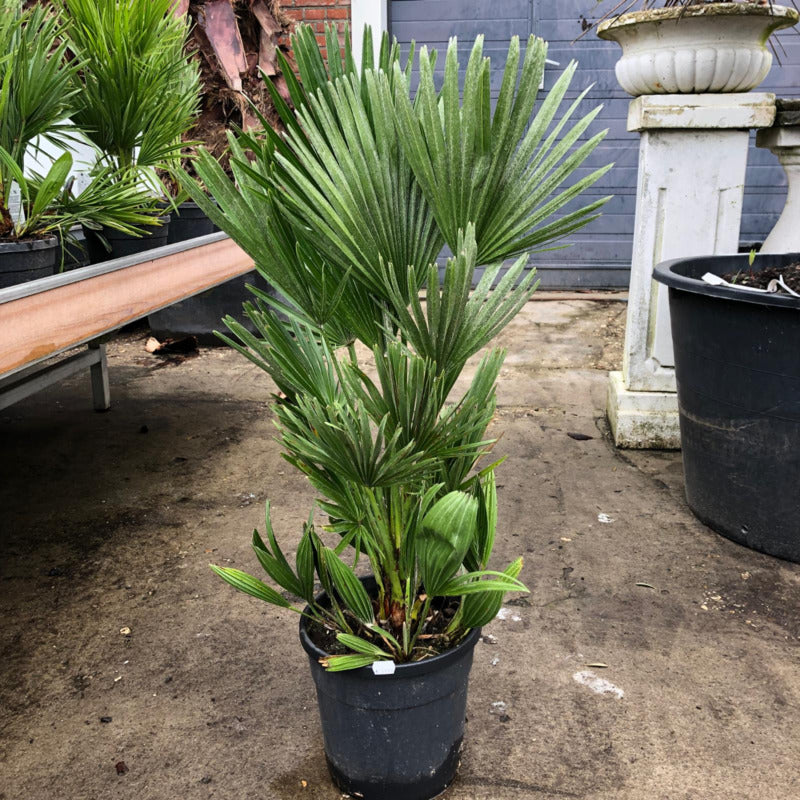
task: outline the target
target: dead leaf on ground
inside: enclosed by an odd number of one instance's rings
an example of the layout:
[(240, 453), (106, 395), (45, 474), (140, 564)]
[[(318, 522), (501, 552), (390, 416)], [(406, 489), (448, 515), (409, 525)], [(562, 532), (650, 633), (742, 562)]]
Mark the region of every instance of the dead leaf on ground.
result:
[(188, 336), (177, 339), (165, 339), (162, 343), (154, 337), (149, 337), (146, 342), (145, 349), (150, 353), (156, 355), (169, 355), (195, 353), (198, 349), (198, 339), (194, 336)]

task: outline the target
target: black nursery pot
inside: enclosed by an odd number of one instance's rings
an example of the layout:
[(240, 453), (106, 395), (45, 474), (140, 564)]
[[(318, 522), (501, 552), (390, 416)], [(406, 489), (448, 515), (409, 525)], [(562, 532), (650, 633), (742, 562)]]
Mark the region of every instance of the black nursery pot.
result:
[[(212, 332), (224, 327), (220, 321), (228, 314), (238, 314), (244, 302), (253, 299), (253, 295), (246, 289), (246, 284), (252, 284), (265, 291), (272, 293), (272, 289), (256, 270), (234, 278), (199, 294), (173, 304), (149, 315), (148, 323), (154, 336), (161, 338), (174, 338), (192, 335), (203, 345), (220, 345), (221, 341)], [(169, 227), (168, 243), (176, 243), (211, 234), (218, 229), (195, 202), (186, 202), (179, 205), (179, 215), (173, 215)], [(245, 318), (241, 322), (251, 332), (256, 331), (249, 319)]]
[[(687, 502), (697, 517), (719, 533), (752, 549), (800, 563), (800, 368), (800, 299), (785, 295), (765, 294), (707, 284), (699, 279), (707, 272), (719, 275), (749, 269), (747, 256), (719, 256), (668, 261), (656, 267), (654, 279), (668, 285)], [(764, 255), (757, 257), (753, 269), (785, 266), (800, 260), (800, 255)]]
[(136, 237), (104, 226), (100, 232), (111, 247), (110, 253), (94, 230), (84, 228), (85, 241), (91, 263), (94, 264), (135, 254), (154, 248), (165, 246), (169, 235), (170, 215), (159, 216), (159, 225), (148, 227), (142, 236)]
[(0, 289), (51, 275), (55, 272), (58, 253), (58, 239), (54, 236), (48, 236), (43, 238), (8, 242), (0, 242)]
[(148, 315), (148, 321), (152, 334), (160, 339), (194, 335), (200, 344), (212, 346), (223, 344), (214, 334), (214, 330), (226, 330), (221, 318), (231, 313), (251, 332), (257, 331), (250, 319), (241, 313), (242, 305), (246, 300), (253, 300), (254, 296), (247, 288), (248, 283), (274, 296), (277, 291), (255, 270), (242, 275), (235, 277), (219, 285)]
[(216, 230), (214, 224), (195, 202), (187, 201), (179, 205), (177, 214), (172, 214), (169, 226), (167, 242), (169, 244), (185, 241), (211, 234)]
[[(300, 640), (308, 655), (312, 674), (316, 687), (327, 763), (334, 783), (342, 791), (367, 800), (427, 800), (441, 793), (454, 779), (459, 763), (465, 720), (468, 680), (475, 645), (480, 635), (480, 629), (475, 629), (456, 647), (438, 656), (419, 662), (398, 665), (393, 675), (375, 675), (370, 667), (330, 674), (318, 662), (327, 655), (313, 644), (308, 635), (305, 616), (300, 624)], [(374, 578), (365, 581), (368, 591), (375, 591)]]

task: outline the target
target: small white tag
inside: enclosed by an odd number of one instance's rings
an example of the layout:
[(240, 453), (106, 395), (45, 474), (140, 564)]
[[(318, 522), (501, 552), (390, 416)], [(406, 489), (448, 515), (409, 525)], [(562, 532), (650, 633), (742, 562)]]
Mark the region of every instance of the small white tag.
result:
[(394, 674), (396, 667), (395, 661), (376, 661), (372, 663), (372, 671), (376, 676), (385, 675), (390, 675)]

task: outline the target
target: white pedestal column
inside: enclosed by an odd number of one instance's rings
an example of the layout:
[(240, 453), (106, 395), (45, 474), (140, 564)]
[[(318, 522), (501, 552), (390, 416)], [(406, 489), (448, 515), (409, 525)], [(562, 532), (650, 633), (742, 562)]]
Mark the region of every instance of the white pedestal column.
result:
[(781, 253), (800, 252), (800, 124), (786, 127), (776, 127), (760, 131), (757, 136), (757, 146), (770, 149), (777, 157), (786, 172), (788, 184), (788, 191), (785, 207), (778, 221), (761, 248), (760, 253)]
[(616, 446), (631, 448), (680, 448), (680, 439), (667, 290), (652, 280), (653, 267), (660, 261), (687, 256), (737, 253), (750, 129), (770, 126), (775, 118), (775, 95), (764, 93), (649, 96), (638, 97), (629, 105), (628, 130), (641, 132), (633, 254), (622, 372), (610, 372), (607, 411)]
[(364, 25), (371, 25), (376, 60), (379, 53), (382, 33), (388, 29), (388, 0), (351, 0), (351, 31), (352, 45), (354, 57), (359, 69), (361, 68), (361, 58), (363, 43)]

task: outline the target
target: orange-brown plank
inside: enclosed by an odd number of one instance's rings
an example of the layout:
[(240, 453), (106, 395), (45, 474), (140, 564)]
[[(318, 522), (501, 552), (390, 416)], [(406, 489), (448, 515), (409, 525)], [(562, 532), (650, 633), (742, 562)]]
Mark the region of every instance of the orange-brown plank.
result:
[(117, 328), (151, 312), (236, 276), (246, 273), (253, 268), (253, 261), (230, 238), (35, 294), (0, 305), (0, 375), (13, 371)]

